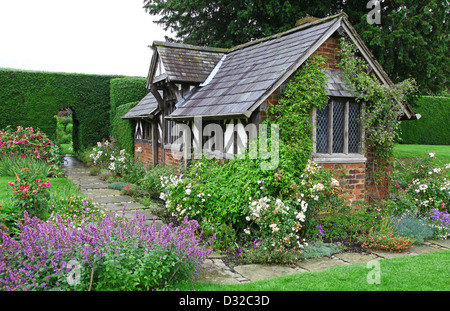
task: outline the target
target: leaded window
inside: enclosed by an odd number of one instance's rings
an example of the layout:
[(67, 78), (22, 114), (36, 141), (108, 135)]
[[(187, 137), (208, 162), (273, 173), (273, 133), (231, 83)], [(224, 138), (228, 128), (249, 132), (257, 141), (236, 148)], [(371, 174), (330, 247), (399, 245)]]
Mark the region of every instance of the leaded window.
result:
[(319, 109), (315, 109), (315, 154), (357, 154), (361, 153), (361, 144), (362, 136), (360, 124), (361, 104), (351, 100), (343, 98), (331, 98), (328, 104)]

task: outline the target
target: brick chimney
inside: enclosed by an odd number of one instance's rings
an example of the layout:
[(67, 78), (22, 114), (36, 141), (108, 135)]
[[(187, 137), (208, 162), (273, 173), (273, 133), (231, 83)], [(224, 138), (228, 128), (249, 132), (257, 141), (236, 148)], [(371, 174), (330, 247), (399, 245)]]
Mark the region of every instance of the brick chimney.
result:
[(313, 16), (308, 16), (303, 18), (302, 18), (296, 21), (295, 27), (296, 27), (309, 23), (313, 22), (321, 18), (311, 17)]

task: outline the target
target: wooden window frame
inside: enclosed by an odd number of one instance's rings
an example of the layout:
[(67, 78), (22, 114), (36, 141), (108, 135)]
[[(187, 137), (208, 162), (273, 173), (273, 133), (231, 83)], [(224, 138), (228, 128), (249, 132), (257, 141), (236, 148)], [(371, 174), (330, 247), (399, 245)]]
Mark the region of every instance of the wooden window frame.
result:
[[(348, 144), (349, 136), (349, 108), (350, 102), (355, 102), (354, 98), (338, 98), (345, 101), (344, 107), (343, 152), (341, 153), (333, 153), (333, 100), (339, 99), (336, 97), (330, 97), (330, 101), (327, 103), (328, 107), (328, 130), (327, 136), (328, 140), (327, 149), (328, 149), (326, 153), (318, 153), (316, 148), (317, 132), (317, 108), (314, 107), (312, 111), (313, 137), (313, 145), (312, 160), (318, 163), (365, 163), (367, 159), (364, 154), (364, 140), (365, 134), (360, 124), (360, 133), (358, 149), (358, 153), (350, 153)], [(363, 119), (363, 109), (364, 103), (361, 103), (360, 112), (360, 118)]]

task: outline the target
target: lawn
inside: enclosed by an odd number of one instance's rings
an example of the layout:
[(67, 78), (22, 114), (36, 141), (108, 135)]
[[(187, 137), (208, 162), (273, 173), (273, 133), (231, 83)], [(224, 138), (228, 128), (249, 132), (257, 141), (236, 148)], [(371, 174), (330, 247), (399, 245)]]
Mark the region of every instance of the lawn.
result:
[(450, 250), (414, 256), (401, 257), (392, 259), (379, 259), (380, 284), (369, 284), (368, 279), (369, 273), (374, 273), (374, 267), (367, 268), (367, 264), (355, 264), (330, 268), (322, 271), (300, 273), (287, 276), (246, 283), (231, 285), (225, 285), (206, 283), (191, 283), (178, 286), (179, 290), (213, 291), (450, 291)]
[[(50, 183), (51, 183), (50, 192), (53, 195), (57, 194), (62, 197), (68, 195), (66, 194), (75, 193), (82, 194), (78, 189), (74, 183), (69, 180), (65, 178), (53, 178), (49, 179)], [(0, 177), (0, 202), (4, 201), (8, 198), (12, 196), (13, 194), (12, 188), (8, 184), (9, 181), (14, 181), (14, 177), (10, 177), (6, 176), (7, 177)]]
[(444, 164), (445, 163), (450, 163), (450, 146), (446, 145), (425, 145), (403, 144), (397, 144), (394, 149), (394, 155), (399, 158), (413, 158), (419, 156), (427, 155), (430, 153), (435, 153), (436, 157), (436, 162)]

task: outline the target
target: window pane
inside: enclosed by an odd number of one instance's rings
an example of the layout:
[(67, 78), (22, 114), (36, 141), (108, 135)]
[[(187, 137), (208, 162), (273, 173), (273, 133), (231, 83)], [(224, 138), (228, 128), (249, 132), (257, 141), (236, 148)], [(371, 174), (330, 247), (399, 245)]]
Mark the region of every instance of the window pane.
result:
[(344, 153), (344, 109), (345, 101), (337, 101), (333, 100), (333, 148), (332, 153)]
[(349, 153), (358, 153), (359, 151), (360, 132), (359, 123), (360, 108), (360, 104), (355, 102), (350, 102), (349, 105), (349, 123), (348, 127), (349, 131), (349, 141), (348, 143)]
[(328, 151), (328, 104), (327, 104), (321, 109), (317, 109), (317, 113), (316, 117), (317, 119), (316, 142), (316, 152), (319, 153), (327, 153)]

